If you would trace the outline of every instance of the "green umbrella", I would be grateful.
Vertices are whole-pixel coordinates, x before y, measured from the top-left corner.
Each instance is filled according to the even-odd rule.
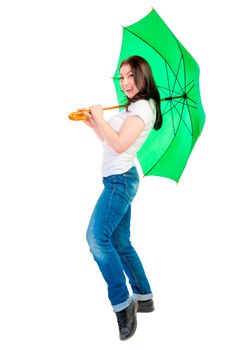
[[[178,40],[170,30],[154,9],[148,15],[137,22],[133,24],[123,28],[123,32],[122,45],[119,60],[114,77],[114,81],[119,105],[124,103],[123,97],[124,95],[119,84],[119,73],[120,63],[125,59],[131,56],[136,55],[144,57],[148,62],[152,69],[156,84],[160,93],[163,122],[161,129],[157,130],[153,129],[137,155],[140,164],[144,175],[150,175],[166,177],[174,180],[178,182],[186,165],[188,159],[197,139],[201,132],[205,121],[205,116],[200,98],[199,85],[199,66],[191,55]]]

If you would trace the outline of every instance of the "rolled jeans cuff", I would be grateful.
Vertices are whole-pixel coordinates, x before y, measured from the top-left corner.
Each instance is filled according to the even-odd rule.
[[[127,300],[121,303],[116,305],[112,305],[113,311],[116,312],[122,311],[124,309],[128,307],[131,301],[131,297],[130,296]]]
[[[136,294],[134,292],[132,296],[133,298],[136,302],[139,301],[144,301],[149,300],[153,298],[153,294],[152,293],[146,294]]]

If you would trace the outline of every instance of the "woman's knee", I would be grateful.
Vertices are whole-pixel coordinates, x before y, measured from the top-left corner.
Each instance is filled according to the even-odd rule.
[[[95,240],[94,232],[91,226],[90,224],[86,233],[86,240],[91,250],[92,246],[94,246]]]
[[[96,232],[94,228],[93,227],[89,227],[86,234],[86,239],[88,243],[91,253],[96,257],[101,257],[109,248],[110,244],[111,244],[109,239],[103,234],[99,232]]]

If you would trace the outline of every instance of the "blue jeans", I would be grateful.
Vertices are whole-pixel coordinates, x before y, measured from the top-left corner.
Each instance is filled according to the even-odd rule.
[[[127,275],[133,294],[134,300],[147,300],[152,298],[151,289],[139,257],[133,247],[130,241],[130,231],[131,203],[137,191],[139,183],[139,178],[136,167],[132,167],[128,172],[118,175],[113,175],[103,178],[104,189],[98,200],[91,217],[87,232],[87,240],[92,254],[107,284],[108,290],[108,296],[114,311],[116,312],[120,311],[128,306],[130,302],[130,297],[126,282],[125,274]]]

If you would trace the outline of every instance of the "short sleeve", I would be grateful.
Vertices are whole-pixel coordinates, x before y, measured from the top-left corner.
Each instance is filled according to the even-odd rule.
[[[145,128],[151,128],[154,123],[155,119],[155,109],[154,111],[150,103],[146,100],[140,100],[130,104],[130,105],[128,108],[128,116],[135,115],[139,116],[143,121],[145,125]]]

